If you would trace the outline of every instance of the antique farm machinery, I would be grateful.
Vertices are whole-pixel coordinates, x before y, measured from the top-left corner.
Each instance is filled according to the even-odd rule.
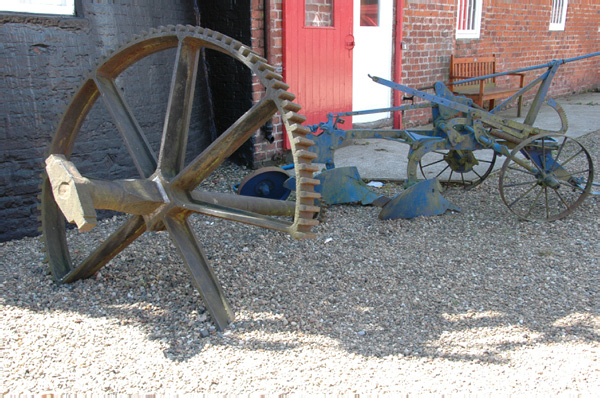
[[[467,79],[454,84],[463,84],[538,69],[547,69],[542,74],[489,112],[477,107],[471,99],[454,95],[443,83],[438,82],[432,87],[434,94],[404,86],[378,77],[371,77],[373,81],[404,93],[406,98],[412,100],[419,98],[426,101],[397,107],[333,114],[329,114],[327,121],[310,127],[313,134],[307,136],[316,143],[311,149],[316,156],[313,162],[325,164],[326,169],[314,177],[322,182],[316,188],[325,204],[354,203],[371,204],[382,207],[379,217],[383,219],[400,218],[443,214],[447,209],[460,210],[442,196],[441,182],[456,184],[471,188],[481,183],[493,170],[497,155],[507,157],[500,171],[499,185],[501,198],[511,211],[521,218],[530,220],[551,221],[564,217],[577,208],[592,191],[593,181],[593,165],[589,153],[578,141],[565,135],[568,125],[564,110],[552,99],[545,99],[552,80],[561,64],[600,55],[599,52],[591,54],[507,72]],[[334,151],[351,140],[367,138],[390,140],[410,145],[404,190],[393,198],[377,195],[362,180],[356,167],[335,168]],[[357,115],[395,111],[407,111],[431,107],[433,128],[428,130],[344,129],[340,127],[346,117]],[[538,91],[523,124],[497,115],[513,101],[539,85]],[[283,172],[270,169],[266,173],[260,170],[245,180],[241,187],[252,186],[256,195],[266,192],[280,192],[273,180],[281,181]],[[555,109],[562,125],[554,132],[533,126],[543,103]],[[292,177],[283,186],[294,190]]]
[[[556,61],[547,66],[547,72],[490,112],[475,107],[470,100],[452,95],[442,83],[435,84],[435,95],[377,78],[373,80],[429,102],[366,112],[399,111],[431,106],[435,126],[430,132],[403,130],[342,130],[337,127],[343,117],[358,113],[331,115],[328,122],[313,127],[313,132],[321,129],[321,135],[312,135],[309,127],[301,126],[305,120],[281,76],[260,57],[239,42],[217,32],[193,26],[171,26],[152,30],[136,38],[97,66],[75,94],[61,120],[49,148],[41,194],[41,226],[50,269],[56,281],[64,283],[90,277],[147,231],[166,231],[174,243],[217,327],[223,330],[233,319],[233,312],[188,219],[191,214],[201,214],[285,232],[298,239],[312,237],[311,228],[318,224],[319,202],[322,191],[326,203],[332,203],[329,193],[351,186],[337,175],[332,153],[345,139],[370,137],[397,140],[410,145],[407,190],[395,198],[368,198],[362,201],[378,204],[394,218],[399,207],[418,208],[422,202],[438,210],[451,204],[435,205],[436,200],[442,203],[437,177],[421,181],[417,175],[417,167],[425,174],[428,166],[422,162],[426,154],[438,153],[455,173],[467,173],[481,162],[474,152],[487,149],[507,157],[500,179],[502,197],[514,212],[525,218],[557,219],[564,216],[580,204],[592,188],[593,170],[589,154],[578,142],[563,135],[567,127],[566,116],[552,99],[545,102],[557,110],[562,122],[562,128],[555,132],[545,131],[531,126],[544,99],[552,77],[560,64],[574,60]],[[204,49],[220,52],[244,64],[265,88],[265,95],[209,146],[186,162],[186,152],[199,58]],[[201,184],[229,156],[276,113],[280,114],[290,139],[294,164],[293,178],[277,182],[296,192],[296,201],[269,199],[270,189],[259,182],[258,198],[205,190]],[[121,74],[154,54],[169,50],[176,50],[166,114],[159,150],[155,152],[116,81]],[[112,180],[86,177],[78,170],[76,141],[92,108],[101,97],[139,174],[138,178]],[[103,237],[87,256],[75,256],[66,222],[74,222],[81,231],[90,231],[97,223],[97,210],[112,210],[130,215],[115,231]],[[524,123],[516,123],[494,115],[513,99],[539,84],[540,90]],[[313,176],[320,168],[312,164],[313,159],[326,164],[328,170]],[[489,174],[487,170],[478,176],[481,181]],[[531,194],[535,195],[532,202],[524,204]]]
[[[260,57],[239,42],[217,32],[193,26],[170,26],[152,30],[120,49],[94,69],[76,93],[63,116],[49,149],[41,195],[41,226],[51,272],[57,282],[66,283],[93,275],[146,231],[165,231],[171,237],[218,328],[223,329],[233,318],[233,313],[188,220],[191,214],[198,213],[285,232],[296,238],[312,237],[311,227],[318,224],[315,215],[320,211],[314,200],[321,196],[313,190],[318,181],[311,178],[316,168],[310,163],[315,155],[307,150],[314,143],[306,138],[311,130],[301,125],[305,120],[281,76]],[[207,191],[197,188],[218,166],[278,111],[290,137],[295,164],[296,202],[287,202]],[[265,88],[266,96],[243,115],[206,149],[184,165],[198,63],[202,49],[218,51],[237,60],[249,68]],[[160,149],[155,153],[115,80],[122,72],[153,54],[170,49],[177,49]],[[75,142],[94,103],[100,96],[108,110],[139,173],[139,178],[123,180],[103,180],[82,176],[71,156],[76,148]],[[82,232],[89,230],[97,223],[96,209],[107,209],[131,215],[116,231],[106,237],[82,260],[74,262],[65,221],[74,222]]]

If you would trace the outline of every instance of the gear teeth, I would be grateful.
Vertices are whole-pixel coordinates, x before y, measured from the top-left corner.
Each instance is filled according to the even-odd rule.
[[[284,100],[282,104],[282,108],[288,111],[298,112],[301,108],[302,107],[298,104],[290,101]]]
[[[259,71],[261,71],[261,72],[266,70],[275,72],[276,70],[277,69],[267,63],[262,61],[257,64],[257,66]]]
[[[290,129],[293,129],[295,134],[298,134],[304,137],[310,133],[310,129],[301,125],[296,124],[292,124],[291,126],[290,124]]]
[[[289,101],[293,101],[296,97],[293,93],[285,91],[286,90],[281,90],[280,94],[279,92],[278,94],[278,98],[282,100]]]
[[[294,142],[296,145],[297,146],[308,147],[316,145],[314,144],[316,143],[312,140],[302,137],[296,137],[295,139],[294,137]]]
[[[299,222],[300,225],[310,226],[314,226],[319,225],[319,221],[315,219],[301,219]]]
[[[273,71],[267,71],[264,76],[266,79],[270,80],[274,80],[283,81],[283,76]]]
[[[300,192],[299,195],[301,199],[318,199],[322,196],[318,193],[316,192],[306,191],[302,191],[304,192]]]
[[[301,171],[307,171],[305,172],[311,173],[311,175],[320,170],[320,167],[316,165],[311,163],[312,164],[302,163],[304,164],[299,164],[294,167]]]
[[[314,153],[306,150],[300,149],[302,150],[297,151],[298,153],[298,157],[302,159],[310,160],[310,161],[314,160],[317,156],[318,155]]]
[[[271,86],[274,89],[279,89],[286,90],[286,92],[289,88],[289,85],[282,81],[276,80],[271,80],[272,83]]]
[[[320,212],[320,208],[319,206],[309,205],[300,205],[299,208],[301,212],[306,212],[315,213]]]
[[[311,178],[304,177],[300,178],[300,184],[303,184],[315,186],[320,185],[320,180],[312,178]]]
[[[285,115],[285,116],[289,121],[293,123],[297,123],[301,124],[305,122],[306,121],[306,117],[303,115],[299,114],[295,112],[287,112]]]

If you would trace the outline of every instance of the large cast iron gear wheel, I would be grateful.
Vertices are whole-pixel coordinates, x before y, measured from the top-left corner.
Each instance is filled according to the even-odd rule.
[[[166,230],[175,244],[218,328],[223,330],[233,319],[233,313],[192,229],[188,216],[197,213],[255,225],[285,232],[298,239],[312,237],[311,228],[319,223],[315,218],[320,209],[317,202],[320,195],[313,190],[319,182],[311,177],[317,169],[311,162],[315,155],[307,149],[315,143],[305,137],[310,130],[301,125],[305,120],[282,78],[265,60],[240,43],[220,33],[194,26],[170,26],[152,30],[137,37],[94,69],[70,102],[51,143],[43,177],[41,199],[41,227],[50,269],[56,281],[66,283],[91,276],[146,231]],[[281,201],[202,191],[197,188],[223,161],[253,135],[255,131],[279,111],[290,139],[296,174],[296,201]],[[198,62],[203,48],[221,52],[244,64],[264,86],[266,94],[208,147],[187,164],[184,163]],[[155,154],[115,81],[120,74],[139,61],[151,55],[169,49],[177,49],[160,150]],[[136,180],[105,180],[89,179],[79,174],[75,164],[70,161],[76,139],[87,115],[99,97],[106,105],[140,175]],[[96,208],[120,211],[132,215],[122,225],[81,261],[74,263],[69,252],[65,219],[76,222],[81,231],[91,228],[95,224]]]

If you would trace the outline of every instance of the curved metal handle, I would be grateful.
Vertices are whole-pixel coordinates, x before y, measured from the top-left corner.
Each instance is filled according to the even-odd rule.
[[[355,47],[355,40],[353,35],[352,34],[348,34],[345,39],[345,45],[346,49],[351,50]]]

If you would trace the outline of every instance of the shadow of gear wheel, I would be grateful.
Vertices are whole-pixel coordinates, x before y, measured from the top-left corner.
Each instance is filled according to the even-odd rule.
[[[57,283],[67,283],[93,275],[146,231],[166,230],[179,252],[217,327],[222,330],[233,320],[234,315],[198,241],[188,219],[191,214],[198,213],[285,232],[297,239],[314,237],[311,227],[319,225],[315,217],[319,212],[318,199],[320,195],[313,189],[319,182],[311,177],[319,169],[310,163],[316,156],[307,149],[315,143],[305,137],[311,131],[302,125],[305,119],[283,79],[266,61],[241,43],[220,33],[199,27],[178,25],[153,29],[136,37],[97,66],[75,94],[65,112],[50,145],[47,163],[63,171],[53,176],[49,170],[43,175],[40,203],[42,236],[50,269]],[[219,194],[203,191],[197,188],[217,167],[276,113],[280,114],[289,138],[295,165],[296,187],[296,200],[277,212],[265,210],[271,203],[241,198],[234,194]],[[203,49],[218,51],[244,64],[264,87],[266,94],[209,146],[186,164],[184,163],[198,62]],[[100,181],[79,176],[70,159],[81,127],[92,107],[100,97],[104,101],[140,175],[135,181]],[[115,80],[121,73],[148,56],[168,49],[176,49],[176,54],[169,97],[159,154],[155,154]],[[70,255],[62,200],[55,200],[62,195],[81,209],[85,223],[95,215],[95,209],[110,209],[129,214],[129,218],[86,257],[75,264]],[[110,194],[131,194],[146,201],[144,206],[132,205],[129,199],[115,200]],[[79,202],[69,195],[69,189],[76,191]]]

